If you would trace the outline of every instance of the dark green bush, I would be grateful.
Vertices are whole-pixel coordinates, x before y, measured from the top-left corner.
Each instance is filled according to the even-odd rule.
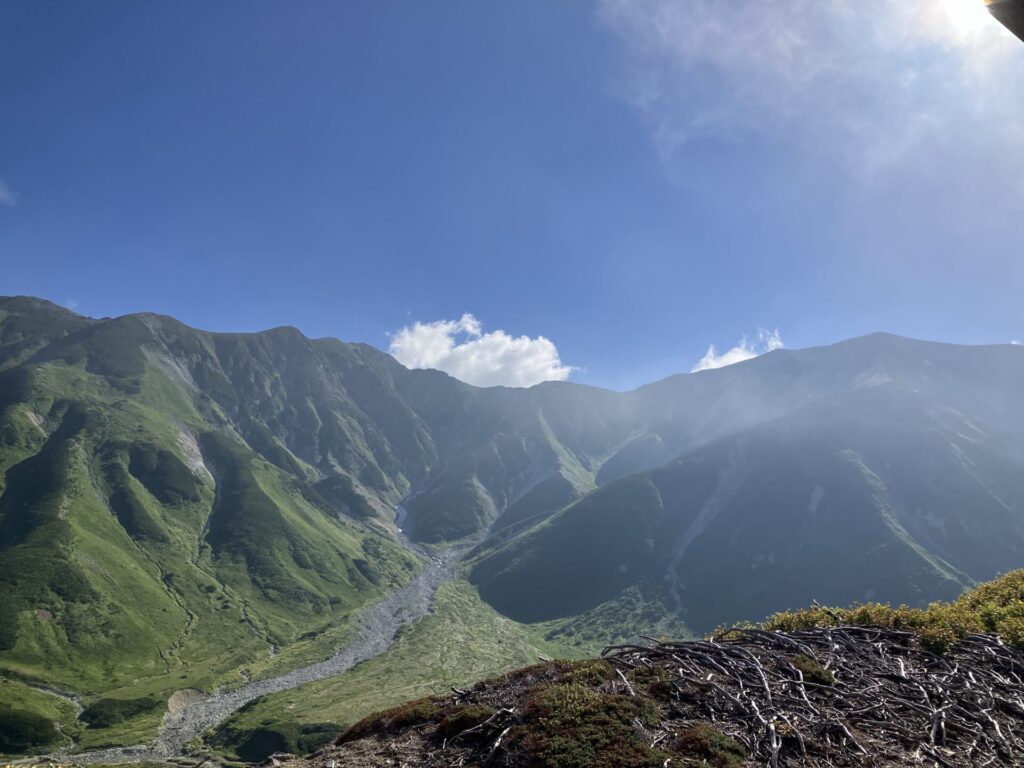
[[[819,685],[830,686],[834,685],[835,681],[834,675],[812,658],[805,656],[797,656],[790,659],[791,664],[800,671],[805,681]]]
[[[228,728],[213,740],[219,745],[231,748],[240,759],[249,763],[260,763],[276,752],[304,755],[314,751],[335,739],[343,727],[333,723],[319,723],[303,725],[293,722],[286,722],[248,730],[238,731]]]
[[[468,705],[459,705],[448,707],[437,728],[437,736],[441,739],[450,739],[469,729],[477,726],[491,718],[497,712],[493,707],[472,704]]]
[[[51,721],[37,714],[17,711],[5,704],[0,704],[0,753],[9,754],[22,754],[28,751],[36,751],[57,741],[59,734]]]
[[[445,711],[442,700],[434,698],[422,698],[370,715],[349,728],[338,738],[337,743],[341,744],[359,739],[376,732],[398,732],[410,726],[427,722],[432,722],[442,717]]]
[[[79,720],[86,723],[89,728],[104,728],[113,726],[165,706],[165,702],[154,697],[144,697],[132,699],[119,699],[107,698],[98,700],[85,708],[79,716]]]
[[[516,728],[515,736],[528,756],[529,764],[551,768],[589,768],[593,766],[616,766],[620,768],[655,768],[663,766],[669,754],[651,748],[640,739],[634,726],[634,719],[651,726],[660,722],[660,712],[651,700],[615,694],[602,694],[582,685],[558,683],[536,687],[523,710],[524,724]]]
[[[695,761],[696,765],[712,766],[716,768],[742,768],[746,763],[747,752],[741,744],[712,726],[704,723],[700,723],[679,733],[675,740],[675,748],[683,755]]]
[[[196,502],[200,499],[199,483],[194,475],[189,469],[175,454],[168,450],[148,445],[135,445],[130,451],[128,468],[131,474],[142,483],[153,496],[165,504],[172,504],[188,501]]]

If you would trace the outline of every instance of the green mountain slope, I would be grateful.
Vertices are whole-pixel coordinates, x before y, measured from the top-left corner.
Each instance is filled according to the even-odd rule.
[[[373,347],[307,338],[287,327],[256,334],[212,334],[189,328],[171,318],[146,314],[92,321],[40,300],[18,297],[0,300],[0,668],[6,676],[80,692],[86,702],[157,701],[157,710],[134,718],[150,731],[130,725],[81,735],[83,746],[150,737],[169,695],[176,690],[236,683],[275,651],[334,635],[352,612],[407,582],[419,565],[394,539],[394,508],[408,496],[412,534],[426,542],[473,535],[549,477],[571,477],[561,495],[568,501],[592,487],[596,463],[584,452],[564,447],[543,414],[544,390],[477,390],[437,372],[409,371]],[[574,422],[555,414],[569,440],[588,429],[579,409]],[[589,396],[607,399],[614,395],[587,389]],[[529,499],[517,507],[532,517]],[[560,507],[543,498],[545,513]]]
[[[213,338],[163,318],[144,316],[89,322],[38,301],[4,301],[0,322],[0,471],[0,664],[7,673],[99,697],[166,699],[172,690],[231,682],[234,670],[304,636],[342,622],[350,612],[405,583],[417,569],[416,559],[395,543],[384,527],[358,523],[403,492],[416,463],[401,464],[377,429],[343,393],[311,385],[299,366],[311,356],[309,343],[286,331],[265,337]],[[279,436],[302,428],[304,417],[320,436],[307,453],[297,457]],[[415,436],[414,417],[394,427]],[[280,377],[290,370],[297,379],[293,389]],[[290,403],[308,403],[305,417]],[[353,366],[360,363],[360,349],[353,349]],[[389,476],[380,472],[381,463],[394,468]],[[376,493],[357,492],[367,482]]]
[[[1024,350],[1014,347],[957,347],[878,335],[818,349],[776,352],[730,368],[669,378],[625,394],[562,382],[521,389],[472,387],[436,371],[412,371],[370,346],[307,338],[291,327],[252,334],[215,334],[192,329],[169,317],[145,314],[93,321],[34,298],[0,298],[0,670],[9,685],[50,685],[82,694],[84,705],[118,712],[156,704],[110,728],[81,730],[82,745],[150,738],[173,691],[239,683],[249,674],[329,653],[353,612],[409,581],[419,564],[396,535],[399,524],[414,541],[438,544],[484,534],[472,557],[471,576],[484,599],[513,619],[540,623],[530,631],[561,643],[591,647],[640,616],[647,625],[702,628],[819,599],[842,603],[871,597],[918,602],[942,597],[1022,562]]]

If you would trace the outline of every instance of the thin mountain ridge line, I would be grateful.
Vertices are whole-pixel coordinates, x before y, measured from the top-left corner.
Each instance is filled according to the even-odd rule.
[[[766,352],[749,359],[718,368],[699,371],[680,371],[646,383],[632,389],[620,390],[581,382],[549,380],[526,387],[512,387],[504,385],[481,387],[463,381],[443,370],[430,368],[410,368],[402,364],[386,351],[368,342],[348,340],[333,336],[312,337],[293,324],[284,324],[253,331],[230,331],[210,330],[191,325],[173,315],[148,311],[132,312],[110,317],[98,318],[82,314],[44,298],[20,294],[0,297],[0,303],[8,301],[29,301],[42,303],[51,309],[57,310],[94,323],[118,321],[134,318],[153,318],[178,324],[193,332],[212,337],[245,338],[284,333],[294,333],[312,343],[336,342],[347,346],[368,348],[387,356],[407,370],[425,370],[436,371],[477,390],[531,390],[542,387],[580,387],[623,395],[635,393],[669,382],[697,376],[708,378],[719,375],[721,371],[755,364],[760,361],[791,355],[845,347],[882,339],[938,347],[983,350],[1016,348],[1024,352],[1024,346],[1010,342],[970,344],[912,337],[885,331],[876,331],[828,343],[794,348],[782,348]]]

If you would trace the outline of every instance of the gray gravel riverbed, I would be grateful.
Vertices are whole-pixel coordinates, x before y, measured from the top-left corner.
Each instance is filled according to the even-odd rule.
[[[180,756],[186,744],[207,729],[218,725],[247,703],[262,696],[342,674],[358,664],[381,654],[392,645],[400,628],[429,613],[438,587],[454,578],[459,557],[465,549],[454,549],[437,556],[426,557],[423,570],[409,585],[363,610],[356,620],[352,641],[328,659],[270,679],[254,681],[236,689],[217,692],[184,704],[180,709],[167,715],[157,738],[153,744],[93,751],[77,754],[51,754],[51,759],[79,764],[157,761]]]

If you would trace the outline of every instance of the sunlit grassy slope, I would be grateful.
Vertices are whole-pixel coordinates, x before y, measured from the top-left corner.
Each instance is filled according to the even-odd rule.
[[[190,376],[156,354],[151,323],[139,317],[90,325],[60,310],[16,304],[0,314],[0,619],[0,667],[8,675],[79,692],[86,707],[115,708],[123,715],[97,719],[76,729],[82,747],[147,740],[154,735],[171,691],[184,688],[208,689],[325,655],[338,644],[348,614],[408,581],[419,566],[379,525],[361,523],[340,513],[316,491],[320,472],[272,438],[257,453],[236,426],[254,417],[227,413],[223,404],[196,391]],[[241,346],[231,354],[242,387],[279,376]],[[34,714],[46,694],[7,698],[0,722]],[[181,342],[205,343],[173,324]],[[61,741],[40,733],[39,745]]]

